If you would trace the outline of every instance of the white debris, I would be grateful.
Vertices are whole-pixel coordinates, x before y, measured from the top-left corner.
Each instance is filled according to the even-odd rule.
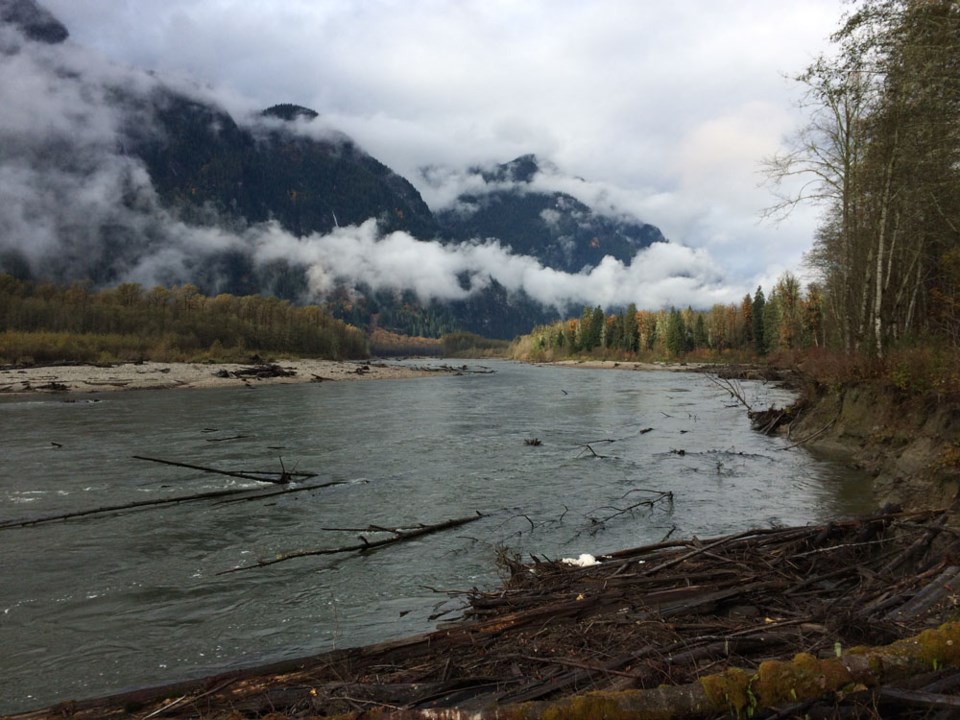
[[[577,559],[571,558],[563,558],[561,562],[565,564],[580,567],[586,567],[600,564],[598,560],[592,555],[587,553],[583,553]]]

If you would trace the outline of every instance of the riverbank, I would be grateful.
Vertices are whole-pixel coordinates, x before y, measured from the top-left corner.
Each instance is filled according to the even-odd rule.
[[[83,364],[41,365],[26,367],[0,367],[0,395],[11,394],[77,392],[94,393],[127,390],[190,388],[194,389],[312,382],[405,379],[445,373],[478,372],[465,365],[416,366],[376,361],[343,361],[300,359],[258,364],[224,363],[180,363],[144,362],[101,365]],[[564,360],[548,364],[560,367],[633,371],[702,372],[714,366],[706,364],[627,362],[597,360]]]
[[[9,367],[0,368],[0,394],[51,393],[73,392],[94,393],[126,390],[229,387],[333,381],[386,380],[404,379],[444,373],[464,372],[467,367],[425,366],[420,367],[380,362],[299,359],[281,361],[277,363],[243,364],[233,363],[167,363],[151,362],[98,365],[81,364],[36,366],[23,368]]]
[[[945,507],[955,503],[960,489],[960,405],[949,399],[933,397],[908,397],[873,381],[822,390],[800,406],[795,421],[778,430],[788,434],[790,440],[821,452],[838,455],[875,477],[874,493],[877,504],[895,503],[909,508]]]
[[[877,712],[883,717],[911,717],[914,708],[946,707],[960,681],[960,625],[944,622],[956,611],[960,570],[954,562],[960,540],[944,529],[942,513],[895,513],[802,527],[763,528],[716,538],[678,540],[625,550],[581,562],[539,559],[531,565],[503,554],[504,585],[494,592],[453,591],[466,601],[460,618],[426,634],[97,699],[72,702],[11,717],[21,720],[152,718],[223,720],[337,717],[346,718],[564,718],[770,716],[854,717]]]
[[[953,399],[937,395],[928,396],[908,395],[875,380],[824,387],[798,373],[762,365],[721,365],[701,363],[644,363],[591,360],[564,360],[552,364],[563,367],[621,370],[651,370],[710,373],[721,379],[774,381],[787,384],[801,394],[798,405],[788,413],[790,421],[777,424],[775,431],[785,435],[791,442],[844,462],[874,477],[873,495],[876,507],[893,504],[916,510],[951,506],[960,494],[960,405]]]
[[[416,366],[376,361],[343,361],[299,359],[258,364],[224,363],[180,363],[144,362],[101,365],[83,364],[41,365],[26,367],[0,367],[0,394],[57,393],[76,392],[91,393],[151,389],[189,389],[303,383],[308,382],[405,379],[445,373],[479,372],[464,365],[430,365]],[[637,371],[701,372],[712,366],[705,364],[625,362],[597,360],[566,360],[548,364],[561,367]]]

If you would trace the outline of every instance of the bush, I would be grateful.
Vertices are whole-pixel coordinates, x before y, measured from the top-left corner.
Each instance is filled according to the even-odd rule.
[[[955,397],[960,395],[960,360],[955,352],[936,347],[923,347],[900,349],[891,352],[886,361],[883,378],[886,383],[906,395],[923,397],[934,395],[940,398],[946,396]]]

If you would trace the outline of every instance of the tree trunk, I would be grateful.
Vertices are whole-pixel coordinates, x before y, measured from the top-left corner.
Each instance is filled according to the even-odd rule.
[[[884,269],[884,255],[890,206],[892,199],[892,177],[898,149],[898,132],[895,132],[889,159],[885,169],[884,184],[881,200],[877,246],[877,253],[874,302],[873,311],[874,336],[877,356],[882,358],[884,346],[883,328],[885,317],[883,311],[883,300],[885,284],[883,275]]]

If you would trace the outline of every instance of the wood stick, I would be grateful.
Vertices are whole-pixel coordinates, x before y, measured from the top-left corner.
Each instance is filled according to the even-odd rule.
[[[229,489],[169,498],[139,501],[111,506],[105,506],[55,515],[44,516],[18,521],[7,521],[0,523],[0,530],[23,527],[98,514],[138,509],[147,507],[181,503],[229,496],[253,491],[253,488],[234,488]]]
[[[281,489],[261,492],[247,496],[242,497],[230,498],[214,504],[217,505],[251,501],[272,497],[279,495],[290,494],[350,484],[350,481],[333,481],[294,488],[285,487]]]
[[[931,709],[950,709],[955,710],[960,709],[960,697],[955,696],[903,690],[896,688],[881,687],[878,692],[881,700],[902,705]]]
[[[905,550],[890,563],[880,570],[881,574],[888,574],[918,554],[925,552],[936,537],[941,531],[941,527],[931,526],[922,536],[918,538]],[[946,524],[947,517],[944,513],[938,520],[938,524],[942,525]]]
[[[274,479],[257,476],[261,474],[267,475],[267,471],[227,471],[185,463],[144,456],[134,455],[132,458],[171,466],[180,467],[233,477],[261,482],[267,482],[277,484],[285,484],[289,482],[291,477],[313,478],[317,475],[314,473],[295,473],[283,471],[273,473],[278,477]]]
[[[389,528],[382,526],[372,524],[365,527],[325,527],[319,528],[320,531],[337,532],[387,532],[395,534],[401,534],[406,530],[417,529],[416,527],[412,528]]]
[[[649,568],[645,568],[639,572],[642,575],[650,575],[682,563],[696,556],[723,545],[732,544],[738,540],[756,535],[780,532],[785,532],[779,529],[773,529],[769,531],[765,530],[754,530],[721,538],[682,555]]]
[[[371,542],[360,536],[361,544],[341,547],[300,551],[283,554],[268,560],[260,560],[256,564],[233,568],[215,573],[219,576],[250,569],[264,567],[300,557],[327,555],[354,552],[361,552],[373,549],[471,523],[485,516],[478,512],[474,515],[450,520],[430,525],[424,525],[412,530],[399,532],[393,537]]]
[[[307,479],[312,478],[317,476],[317,473],[306,472],[288,471],[283,470],[282,473],[289,477],[294,477]],[[275,475],[282,474],[272,470],[269,471],[265,470],[257,470],[247,469],[242,471],[244,473],[256,475]]]
[[[99,514],[141,509],[160,506],[240,495],[247,493],[252,494],[242,497],[232,497],[218,504],[259,500],[283,494],[290,494],[320,489],[345,484],[345,481],[335,481],[294,488],[286,488],[274,491],[258,492],[256,488],[235,488],[161,499],[139,501],[112,506],[106,506],[56,515],[42,516],[25,520],[6,521],[0,522],[0,530],[24,527]]]
[[[886,618],[895,621],[901,621],[915,618],[941,601],[946,597],[960,589],[960,566],[949,566],[932,581],[923,588],[912,598],[902,606],[887,614]]]

